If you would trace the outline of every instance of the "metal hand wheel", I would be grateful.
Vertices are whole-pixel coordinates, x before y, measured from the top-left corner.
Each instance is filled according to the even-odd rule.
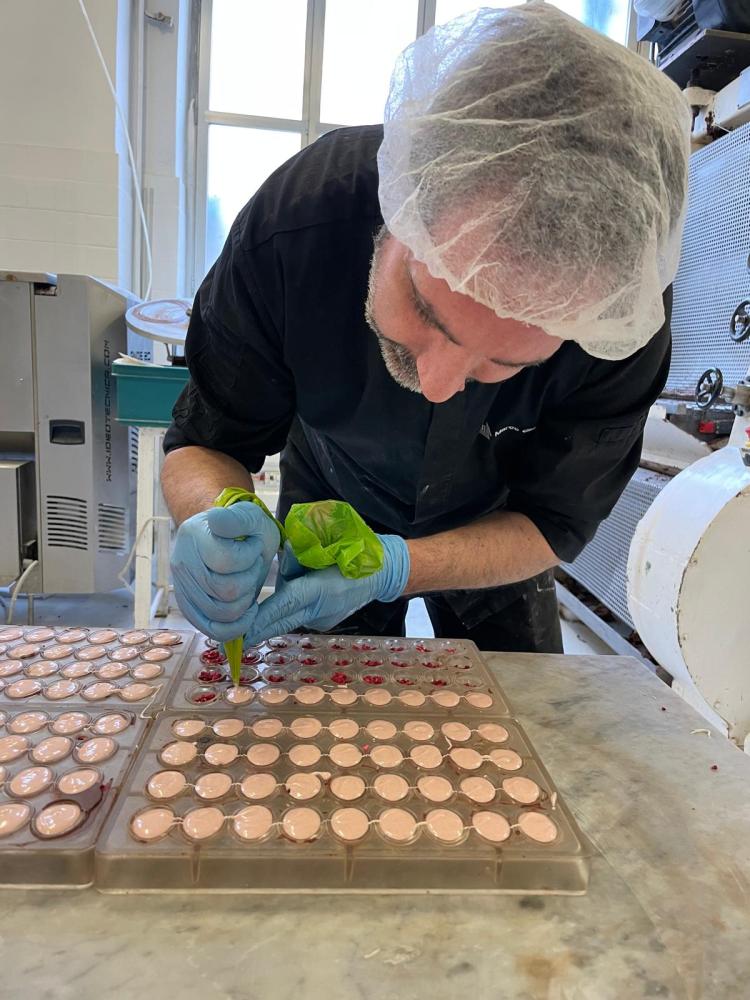
[[[730,337],[734,342],[739,343],[750,337],[750,300],[746,300],[738,305],[730,320]]]
[[[707,409],[719,399],[723,390],[723,375],[720,369],[716,368],[710,368],[701,375],[696,386],[695,393],[695,402],[700,409]]]

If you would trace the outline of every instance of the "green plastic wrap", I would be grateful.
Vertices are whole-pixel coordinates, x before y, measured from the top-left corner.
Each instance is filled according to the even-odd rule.
[[[357,579],[369,576],[380,570],[383,564],[383,550],[382,543],[351,505],[342,501],[329,500],[292,505],[283,527],[299,564],[311,569],[320,569],[337,564],[342,576],[351,579]]]

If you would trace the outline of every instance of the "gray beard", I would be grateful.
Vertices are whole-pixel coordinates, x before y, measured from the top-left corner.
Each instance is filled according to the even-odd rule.
[[[373,308],[376,274],[383,245],[388,233],[384,225],[375,236],[374,249],[368,283],[368,291],[365,307],[365,317],[368,324],[376,335],[385,366],[390,375],[399,386],[410,391],[421,394],[421,387],[415,358],[409,349],[385,338],[375,322],[373,315]]]

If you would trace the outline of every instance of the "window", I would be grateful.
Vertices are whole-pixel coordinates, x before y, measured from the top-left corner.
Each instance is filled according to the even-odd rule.
[[[280,164],[324,132],[338,126],[381,121],[392,68],[398,53],[424,30],[481,6],[508,7],[524,0],[255,0],[201,0],[201,31],[198,82],[198,127],[196,152],[194,284],[198,283],[219,253],[235,215],[263,181]],[[629,22],[629,0],[553,0],[561,9],[624,43]]]
[[[627,44],[630,15],[630,5],[628,0],[548,0],[566,13],[623,44]],[[483,0],[474,2],[463,0],[436,0],[435,23],[443,23],[478,7],[502,8],[520,5],[525,0]]]

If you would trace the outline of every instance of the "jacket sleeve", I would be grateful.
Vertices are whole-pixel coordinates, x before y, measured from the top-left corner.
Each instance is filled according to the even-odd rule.
[[[258,472],[266,456],[282,450],[295,410],[294,380],[283,358],[283,316],[277,308],[273,313],[264,300],[262,290],[277,285],[273,253],[269,245],[248,249],[242,245],[241,232],[254,203],[250,202],[233,226],[224,249],[196,294],[186,340],[186,358],[191,378],[174,406],[172,423],[165,436],[165,452],[193,444],[226,453],[252,472]]]
[[[537,526],[561,561],[570,562],[578,555],[613,508],[639,464],[645,424],[649,408],[663,388],[668,374],[671,350],[670,325],[672,295],[670,287],[664,295],[666,323],[647,345],[623,362],[592,361],[588,374],[578,387],[546,412],[515,461],[509,479],[510,491],[506,508],[526,514]]]

